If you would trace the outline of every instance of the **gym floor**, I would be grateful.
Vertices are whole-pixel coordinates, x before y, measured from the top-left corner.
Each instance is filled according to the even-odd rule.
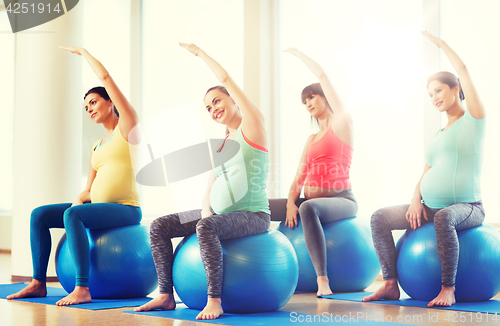
[[[59,325],[90,325],[94,326],[107,325],[118,325],[123,326],[134,325],[173,325],[178,326],[209,325],[202,323],[122,313],[126,310],[131,310],[131,308],[100,310],[95,311],[83,309],[60,307],[42,304],[11,301],[0,299],[0,325],[4,326]],[[395,306],[372,303],[364,303],[323,299],[317,299],[313,293],[295,294],[289,302],[280,310],[308,314],[315,314],[320,315],[326,312],[333,315],[369,316],[374,321],[384,318],[384,320],[402,324],[423,325],[480,325],[489,326],[498,325],[498,321],[485,321],[486,317],[480,322],[476,322],[475,313],[466,313],[469,320],[465,323],[453,322],[454,315],[453,311],[411,307]],[[10,254],[6,253],[0,253],[0,284],[11,283]],[[380,286],[382,281],[378,280],[366,290],[373,291]],[[49,283],[48,285],[54,287],[60,287],[59,283]],[[500,294],[496,295],[494,299],[500,300]],[[295,324],[299,321],[294,323],[291,318],[290,325]]]

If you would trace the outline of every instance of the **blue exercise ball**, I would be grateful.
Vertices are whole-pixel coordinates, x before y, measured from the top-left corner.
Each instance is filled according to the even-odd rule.
[[[368,224],[355,217],[329,223],[322,225],[325,236],[327,253],[327,273],[332,291],[337,292],[346,292],[361,291],[374,282],[380,271],[380,265],[374,248]],[[281,222],[278,228],[291,242],[297,254],[299,266],[299,279],[297,285],[297,291],[317,292],[317,277],[310,257],[306,247],[302,226],[298,218],[299,225],[292,229],[284,225],[285,221]]]
[[[129,226],[103,229],[87,230],[90,248],[90,261],[89,290],[93,298],[107,299],[112,298],[128,298],[143,297],[154,291],[158,287],[157,275],[152,255],[149,234],[149,227],[142,225]],[[64,289],[69,293],[73,291],[75,287],[76,271],[65,235],[60,240],[56,253],[56,271],[59,281]]]
[[[500,233],[490,225],[482,225],[477,227],[457,232],[459,243],[459,257],[455,288],[455,296],[457,301],[466,302],[489,300],[500,291]],[[441,266],[437,252],[436,236],[433,223],[429,223],[414,231],[411,231],[403,242],[399,253],[397,266],[399,282],[403,290],[411,297],[418,300],[430,301],[438,295],[441,289]]]
[[[223,252],[223,279],[221,300],[224,311],[232,313],[249,313],[274,311],[285,305],[293,295],[297,283],[298,273],[297,258],[292,246],[286,237],[276,230],[271,230],[262,234],[221,241]],[[181,300],[190,308],[200,310],[204,308],[207,302],[207,280],[200,254],[199,244],[196,233],[184,238],[176,248],[173,267],[173,277],[174,287]]]

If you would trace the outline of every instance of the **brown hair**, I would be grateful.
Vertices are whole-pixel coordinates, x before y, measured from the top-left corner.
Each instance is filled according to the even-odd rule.
[[[452,73],[446,71],[443,71],[432,74],[428,79],[427,88],[429,84],[429,83],[435,80],[436,80],[444,84],[447,84],[452,90],[455,86],[459,85],[459,94],[460,100],[464,100],[465,98],[459,79]]]
[[[84,96],[84,100],[90,94],[97,94],[103,98],[104,100],[109,101],[110,99],[110,98],[105,88],[101,86],[96,86],[98,87],[91,88]],[[115,106],[113,104],[114,113],[115,113],[117,117],[119,117],[119,113]]]
[[[321,83],[314,83],[304,88],[301,94],[301,100],[303,104],[305,104],[306,99],[312,95],[319,95],[325,98],[327,104],[329,109],[333,112],[329,103],[320,84]],[[319,126],[319,122],[317,118],[316,117],[316,121]],[[311,124],[313,120],[313,117],[311,117]]]

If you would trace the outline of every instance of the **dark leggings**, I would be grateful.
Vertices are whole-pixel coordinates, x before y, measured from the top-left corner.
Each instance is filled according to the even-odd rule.
[[[257,212],[237,211],[208,217],[201,219],[201,210],[182,212],[183,219],[192,221],[187,223],[181,223],[177,213],[155,219],[151,225],[150,234],[152,251],[158,276],[160,294],[173,293],[173,281],[172,277],[173,253],[172,238],[186,236],[196,232],[200,246],[201,256],[204,265],[208,283],[208,296],[212,298],[220,298],[222,287],[223,266],[222,262],[223,256],[220,240],[232,239],[266,232],[270,225],[270,215],[263,212]]]
[[[142,212],[140,207],[111,203],[88,203],[71,207],[71,203],[41,206],[33,210],[31,215],[30,234],[33,268],[33,278],[42,282],[46,282],[46,274],[51,248],[51,241],[50,228],[65,228],[69,248],[76,267],[76,286],[88,287],[90,266],[90,250],[88,237],[85,229],[99,229],[139,224],[142,218]]]
[[[446,287],[451,287],[455,285],[456,274],[458,263],[459,247],[457,231],[475,227],[481,225],[485,217],[483,206],[481,202],[474,203],[458,203],[442,209],[433,209],[424,205],[428,220],[425,220],[422,216],[422,224],[434,222],[434,227],[436,232],[438,256],[442,267],[442,285]],[[401,230],[412,228],[406,219],[406,213],[410,205],[399,205],[384,208],[377,211],[372,215],[371,222],[372,233],[374,244],[381,266],[384,280],[394,279],[397,278],[397,260],[394,242],[391,231],[397,229]]]

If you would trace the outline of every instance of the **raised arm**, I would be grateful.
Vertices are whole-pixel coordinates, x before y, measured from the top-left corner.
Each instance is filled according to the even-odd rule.
[[[467,108],[472,117],[476,119],[483,119],[486,114],[485,110],[480,100],[477,92],[473,84],[471,77],[467,68],[463,61],[460,58],[455,51],[450,48],[445,41],[427,32],[424,31],[421,33],[440,48],[441,48],[448,58],[458,75],[467,104]]]
[[[124,138],[128,141],[129,132],[131,131],[133,127],[137,125],[139,119],[137,113],[111,77],[109,73],[102,64],[89,53],[86,49],[78,47],[60,47],[61,49],[83,56],[102,83],[119,113],[119,126]]]
[[[348,111],[344,107],[338,95],[330,81],[327,74],[326,74],[321,66],[315,61],[303,53],[299,50],[295,48],[289,48],[284,51],[290,53],[301,59],[304,63],[317,78],[325,94],[327,100],[334,113],[338,113],[344,115],[350,116]]]
[[[202,59],[212,71],[217,79],[225,86],[228,92],[242,112],[243,116],[242,123],[242,129],[246,137],[254,143],[267,149],[267,140],[264,117],[262,113],[257,107],[238,86],[224,68],[217,62],[197,46],[193,44],[179,43],[180,46]]]

